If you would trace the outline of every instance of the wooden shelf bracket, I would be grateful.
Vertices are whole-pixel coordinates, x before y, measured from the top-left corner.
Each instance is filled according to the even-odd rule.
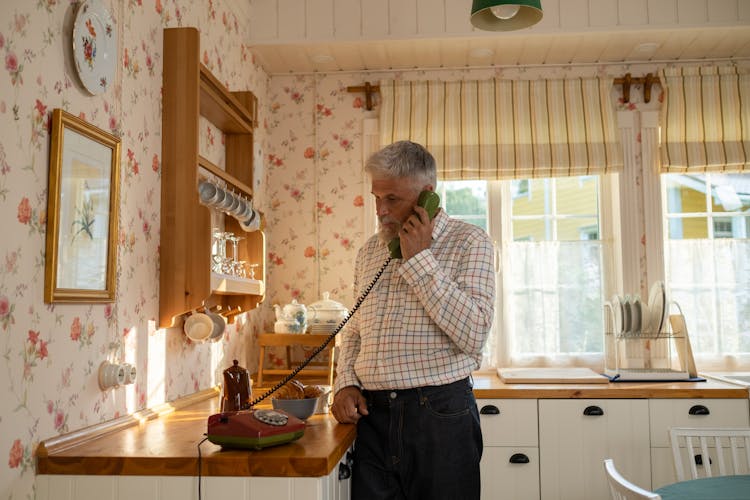
[[[614,80],[614,84],[622,86],[623,103],[628,103],[630,100],[630,93],[631,85],[638,84],[643,84],[644,103],[649,103],[651,98],[651,89],[654,84],[660,84],[660,79],[651,73],[646,74],[644,77],[637,77],[633,78],[629,72],[622,77],[616,78]]]
[[[365,92],[365,98],[366,110],[371,111],[373,103],[372,99],[373,93],[379,93],[379,85],[371,85],[369,81],[365,81],[364,85],[356,86],[348,86],[347,91],[351,93],[356,93]]]

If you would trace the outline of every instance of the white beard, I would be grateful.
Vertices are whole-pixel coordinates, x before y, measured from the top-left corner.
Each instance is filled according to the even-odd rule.
[[[388,244],[387,243],[394,239],[398,237],[398,234],[401,228],[401,224],[400,223],[394,232],[390,227],[386,227],[379,223],[378,234],[379,239],[384,243]]]

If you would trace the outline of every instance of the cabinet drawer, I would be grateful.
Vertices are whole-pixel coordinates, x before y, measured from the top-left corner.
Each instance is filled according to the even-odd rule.
[[[746,427],[750,425],[750,411],[748,399],[650,399],[649,405],[651,447],[669,447],[669,428],[674,427]]]
[[[538,427],[537,404],[536,399],[478,399],[477,404],[480,411],[480,420],[483,437],[484,446],[519,446],[536,447],[538,443]]]
[[[480,465],[481,473],[481,500],[538,500],[540,496],[539,469],[539,453],[537,447],[485,447]],[[528,462],[522,463],[526,461],[522,457],[527,458]]]

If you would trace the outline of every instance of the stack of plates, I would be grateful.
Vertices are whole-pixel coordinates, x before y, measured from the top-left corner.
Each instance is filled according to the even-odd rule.
[[[337,323],[333,322],[325,322],[311,321],[309,329],[310,333],[315,334],[329,334],[333,332],[338,325]]]

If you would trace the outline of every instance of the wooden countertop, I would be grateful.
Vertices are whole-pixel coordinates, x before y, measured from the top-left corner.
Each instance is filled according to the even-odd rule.
[[[153,411],[141,421],[132,416],[125,422],[95,431],[84,429],[71,437],[61,436],[41,442],[37,450],[37,474],[198,476],[198,443],[205,437],[207,416],[218,412],[219,404],[218,392],[205,391],[175,410],[163,415]],[[315,415],[308,420],[304,436],[295,442],[262,450],[225,450],[207,441],[201,445],[201,474],[207,476],[319,477],[330,473],[355,439],[356,426],[337,424],[331,414]],[[591,398],[748,398],[748,389],[712,379],[702,382],[619,383],[595,384],[505,384],[493,373],[476,373],[474,377],[474,391],[477,398],[486,399]]]
[[[705,382],[626,382],[583,384],[504,384],[497,375],[490,373],[474,373],[474,393],[477,398],[488,399],[522,399],[533,398],[550,399],[613,398],[617,399],[644,398],[749,398],[748,388],[708,378]]]
[[[68,446],[42,442],[37,451],[37,474],[193,476],[198,476],[198,443],[204,438],[208,416],[219,411],[219,397],[212,397],[177,410],[172,413]],[[356,434],[356,426],[338,424],[330,414],[319,414],[308,419],[304,435],[299,440],[280,446],[257,450],[223,450],[207,440],[201,446],[201,475],[206,476],[263,476],[286,477],[317,477],[329,474],[353,442]]]

